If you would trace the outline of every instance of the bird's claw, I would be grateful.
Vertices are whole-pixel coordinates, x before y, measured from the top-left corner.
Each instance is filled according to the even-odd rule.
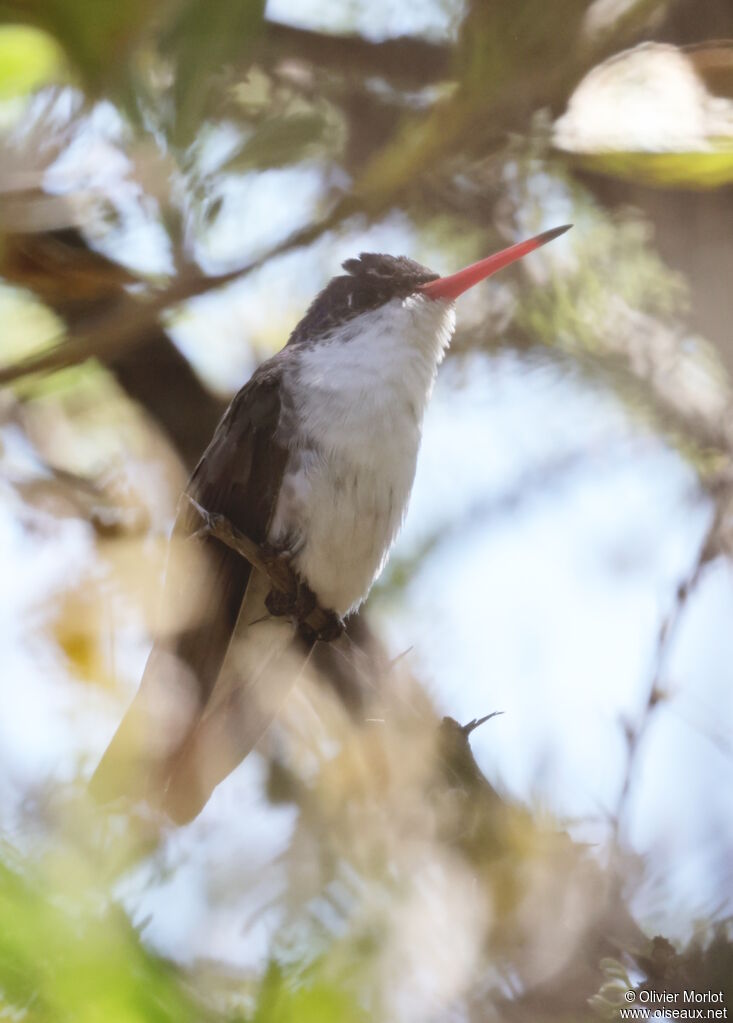
[[[344,627],[342,620],[332,611],[321,608],[313,591],[298,575],[291,565],[291,551],[265,543],[259,546],[261,566],[273,584],[264,600],[268,613],[274,617],[289,617],[297,624],[300,634],[308,641],[332,642],[342,634]],[[225,516],[207,511],[189,495],[189,500],[201,521],[199,528],[190,535],[194,537],[216,536],[225,527],[231,527]]]
[[[292,593],[274,589],[270,590],[265,599],[265,605],[269,613],[274,617],[285,617],[293,614],[294,610],[296,597]]]
[[[291,616],[300,621],[306,619],[316,606],[316,600],[314,595],[307,585],[298,580],[295,590],[286,590],[271,589],[265,600],[266,607],[271,614],[276,617]]]
[[[317,617],[317,624],[312,624],[308,621],[299,621],[299,631],[302,637],[308,642],[313,643],[317,641],[331,643],[340,637],[344,631],[345,625],[342,619],[332,611],[325,611],[319,607]]]
[[[308,642],[332,642],[342,634],[344,627],[342,620],[332,611],[326,611],[318,606],[316,597],[307,585],[299,581],[296,594],[271,589],[265,600],[267,611],[275,617],[289,617],[297,624],[300,635]]]
[[[305,619],[317,605],[315,596],[309,587],[297,575],[292,568],[288,554],[266,546],[263,550],[263,557],[267,564],[271,579],[281,581],[281,588],[273,587],[268,594],[265,601],[268,611],[275,617],[290,616],[299,622]]]
[[[269,567],[282,566],[284,572],[288,573],[287,588],[280,589],[272,588],[266,597],[265,602],[268,612],[275,617],[289,617],[297,624],[299,632],[307,641],[314,642],[318,640],[325,642],[331,642],[340,636],[344,627],[340,618],[333,612],[320,608],[316,596],[311,589],[291,568],[287,554],[271,550],[264,551]]]

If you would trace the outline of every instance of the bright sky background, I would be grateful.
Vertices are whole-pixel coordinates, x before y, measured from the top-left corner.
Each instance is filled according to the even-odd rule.
[[[677,583],[695,559],[711,510],[693,496],[696,481],[682,458],[632,419],[616,399],[554,370],[508,355],[451,360],[443,369],[427,418],[412,506],[393,557],[406,556],[435,531],[446,534],[397,602],[377,591],[373,610],[395,653],[412,646],[411,658],[443,712],[464,721],[497,709],[505,713],[475,733],[472,747],[488,776],[512,795],[578,820],[577,835],[599,839],[615,806],[626,761],[621,719],[638,717],[646,696],[658,626],[673,600]],[[733,579],[728,565],[713,564],[691,599],[666,673],[675,697],[660,708],[644,744],[626,835],[635,849],[650,856],[649,887],[638,895],[640,913],[667,934],[683,933],[687,921],[719,910],[721,894],[731,879],[733,760],[729,739],[733,731]],[[31,520],[11,488],[0,480],[0,541],[5,565],[0,581],[0,647],[5,684],[0,691],[0,813],[9,825],[28,790],[48,777],[71,778],[80,755],[92,763],[104,747],[120,715],[122,702],[71,682],[59,654],[44,642],[38,595],[65,586],[93,564],[93,537],[80,521]],[[151,883],[143,870],[124,889],[137,918],[153,913],[147,932],[164,949],[185,958],[201,954],[250,963],[267,953],[268,914],[243,933],[241,902],[212,898],[212,882],[234,854],[262,901],[278,887],[274,856],[286,845],[293,812],[268,806],[261,797],[261,763],[253,756],[219,789],[197,822],[170,837],[167,856],[178,867],[171,877]],[[245,380],[256,359],[249,344],[272,326],[272,309],[282,318],[282,337],[341,259],[363,249],[410,253],[443,269],[446,258],[398,220],[278,261],[220,298],[201,300],[177,326],[176,339],[217,387]],[[225,197],[232,211],[220,236],[209,239],[212,254],[224,262],[245,258],[278,240],[307,219],[320,194],[321,180],[316,167],[232,179]],[[424,3],[416,6],[353,4],[353,25],[369,34],[398,34],[410,27],[428,34],[448,31],[459,6]],[[161,236],[131,212],[127,252],[150,268],[167,265]],[[126,624],[118,664],[131,696],[147,654],[146,637],[134,621]],[[39,472],[18,430],[8,426],[2,433],[4,468],[20,476]],[[299,23],[319,26],[320,1],[297,5]],[[534,489],[527,482],[567,459],[573,461]],[[269,0],[272,17],[293,16],[289,0]],[[507,509],[500,499],[518,486],[521,498]],[[90,151],[81,144],[75,158],[87,162]]]

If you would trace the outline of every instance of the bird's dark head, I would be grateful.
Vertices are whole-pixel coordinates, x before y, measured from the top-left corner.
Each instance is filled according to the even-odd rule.
[[[334,277],[315,299],[291,336],[290,344],[326,335],[343,324],[364,313],[375,310],[394,299],[403,299],[419,291],[422,286],[439,278],[437,273],[406,257],[375,253],[363,253],[357,258],[348,259],[342,264],[347,273]]]
[[[293,344],[327,336],[349,321],[361,315],[378,309],[396,299],[404,300],[412,296],[421,296],[430,301],[451,303],[472,286],[568,230],[569,225],[543,233],[500,251],[451,275],[443,277],[408,257],[374,253],[364,253],[343,263],[345,274],[334,277],[313,302],[291,336],[289,343]]]

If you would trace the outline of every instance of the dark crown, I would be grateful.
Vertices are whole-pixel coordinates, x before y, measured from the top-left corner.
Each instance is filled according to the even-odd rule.
[[[365,312],[376,309],[395,298],[403,298],[415,292],[419,286],[437,278],[439,275],[407,257],[373,253],[361,253],[359,257],[346,260],[342,265],[348,274],[334,277],[313,302],[291,336],[289,343],[297,343],[323,336],[349,320]]]

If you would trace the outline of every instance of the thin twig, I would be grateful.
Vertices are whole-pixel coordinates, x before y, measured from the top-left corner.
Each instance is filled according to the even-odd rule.
[[[462,730],[465,735],[468,736],[479,727],[488,721],[505,713],[502,711],[495,711],[485,715],[478,719],[474,719],[462,726]]]
[[[184,275],[163,292],[144,302],[132,303],[127,295],[108,312],[87,329],[68,336],[47,350],[0,369],[0,386],[7,385],[31,374],[52,372],[77,364],[92,356],[106,356],[145,341],[145,332],[156,323],[163,312],[169,308],[244,278],[266,264],[269,260],[310,243],[357,211],[356,203],[347,198],[338,203],[332,212],[323,219],[304,228],[245,267],[216,276],[202,277],[200,273]]]
[[[617,845],[623,818],[627,811],[638,756],[642,742],[648,731],[656,709],[666,698],[663,683],[663,676],[668,656],[690,597],[700,580],[703,570],[715,554],[716,542],[727,502],[721,497],[716,504],[716,511],[693,564],[677,587],[672,606],[660,624],[646,700],[639,721],[635,726],[630,723],[626,725],[627,759],[624,777],[613,819],[614,836]]]

